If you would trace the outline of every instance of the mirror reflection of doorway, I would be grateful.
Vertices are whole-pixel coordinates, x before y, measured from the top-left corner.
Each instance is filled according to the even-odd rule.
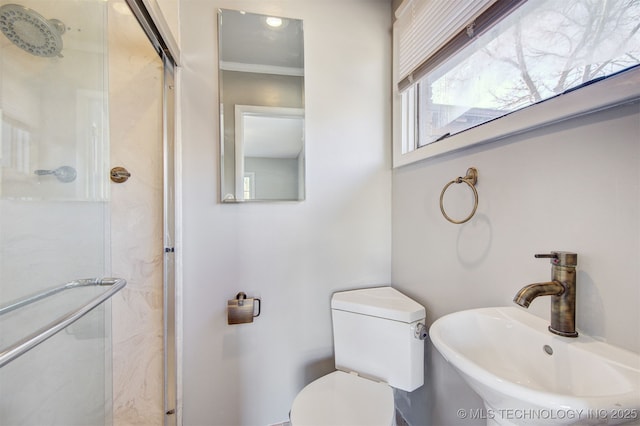
[[[236,159],[236,200],[304,200],[304,110],[300,108],[289,108],[236,105],[235,155]]]

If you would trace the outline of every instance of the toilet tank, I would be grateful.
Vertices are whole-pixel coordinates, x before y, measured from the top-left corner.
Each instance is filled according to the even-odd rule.
[[[337,369],[350,372],[355,372],[362,376],[384,381],[394,388],[412,392],[424,383],[424,341],[416,337],[416,326],[425,321],[425,308],[413,300],[391,287],[388,286],[347,291],[334,293],[331,301],[335,359],[335,365]]]

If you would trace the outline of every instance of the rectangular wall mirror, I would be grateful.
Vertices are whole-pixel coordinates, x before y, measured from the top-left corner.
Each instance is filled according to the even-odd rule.
[[[299,201],[305,198],[304,77],[303,26],[301,20],[256,14],[232,10],[219,10],[218,23],[219,53],[220,139],[221,198],[223,202],[229,203],[253,201]]]

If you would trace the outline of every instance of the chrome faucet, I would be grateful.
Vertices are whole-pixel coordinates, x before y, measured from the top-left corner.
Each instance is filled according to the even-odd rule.
[[[576,273],[577,253],[557,251],[550,254],[536,254],[535,258],[549,258],[552,265],[552,281],[532,284],[523,287],[514,298],[514,302],[523,307],[528,308],[531,302],[539,296],[551,295],[551,324],[548,331],[561,336],[570,337],[577,337],[578,333],[575,329],[576,289]]]

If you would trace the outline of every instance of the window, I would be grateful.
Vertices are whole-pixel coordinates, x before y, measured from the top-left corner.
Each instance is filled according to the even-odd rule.
[[[19,176],[26,179],[33,174],[32,170],[33,166],[32,151],[33,147],[32,138],[32,131],[28,125],[13,119],[3,114],[0,109],[0,181],[5,180],[10,176],[14,178]]]
[[[523,109],[563,95],[629,69],[638,70],[640,62],[640,0],[537,0],[526,2],[498,2],[489,6],[459,33],[405,75],[397,70],[399,58],[396,63],[396,78],[398,82],[401,112],[397,121],[401,131],[396,137],[402,137],[400,155],[426,146],[447,143],[448,138]],[[413,2],[436,4],[442,0],[413,0]],[[578,108],[595,109],[601,105],[584,105]],[[483,27],[477,33],[474,22],[480,22]],[[396,28],[393,37],[400,37]],[[630,93],[637,97],[640,93]]]
[[[243,179],[243,200],[251,200],[255,198],[255,172],[245,172]]]

